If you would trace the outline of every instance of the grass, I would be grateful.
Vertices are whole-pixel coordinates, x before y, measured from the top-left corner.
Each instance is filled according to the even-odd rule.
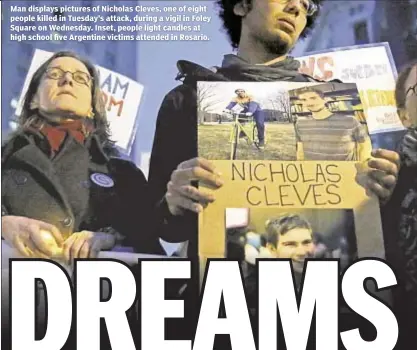
[[[296,145],[294,128],[293,124],[266,123],[266,145],[264,150],[258,150],[254,145],[248,144],[244,138],[239,139],[237,150],[237,159],[242,160],[296,160]],[[229,142],[232,124],[227,124],[211,124],[199,125],[198,135],[199,151],[199,156],[203,157],[210,160],[230,160],[231,143]]]

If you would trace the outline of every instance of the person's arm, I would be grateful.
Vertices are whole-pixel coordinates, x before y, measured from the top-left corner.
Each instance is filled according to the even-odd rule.
[[[236,106],[237,102],[233,101],[231,101],[225,108],[225,110],[229,110],[229,111]]]
[[[155,205],[159,203],[164,197],[167,190],[167,186],[173,172],[182,161],[196,157],[198,152],[197,147],[197,120],[196,93],[189,87],[182,85],[170,92],[164,99],[159,110],[157,118],[152,150],[150,159],[148,179],[151,199]]]
[[[112,219],[109,223],[109,228],[102,232],[113,235],[116,244],[121,244],[126,247],[133,247],[137,253],[152,254],[164,254],[163,250],[159,242],[160,231],[163,223],[163,217],[160,216],[158,206],[152,201],[148,183],[142,171],[133,163],[129,161],[120,159],[111,159],[110,164],[111,174],[117,184],[117,197],[120,204],[112,215]]]
[[[157,215],[157,221],[161,221],[165,224],[161,226],[158,234],[163,239],[170,242],[179,242],[188,240],[192,236],[197,236],[197,232],[194,232],[197,227],[197,218],[195,214],[191,212],[185,212],[184,215],[174,216],[171,213],[165,196],[167,191],[168,184],[171,180],[172,173],[177,169],[178,165],[186,160],[197,157],[198,152],[197,147],[197,123],[196,92],[189,87],[182,85],[173,90],[164,98],[158,114],[155,133],[150,161],[149,176],[148,176],[150,196],[151,201],[155,209],[155,215]]]
[[[198,218],[197,213],[201,212],[205,207],[214,201],[211,195],[198,190],[197,183],[204,183],[212,188],[220,188],[223,184],[210,161],[198,157],[197,132],[197,115],[196,92],[189,86],[181,85],[165,97],[158,115],[155,137],[151,156],[149,178],[150,197],[152,204],[156,206],[157,222],[163,221],[163,225],[159,231],[159,237],[170,242],[180,242],[189,240],[192,247],[192,241],[196,241],[198,236]]]

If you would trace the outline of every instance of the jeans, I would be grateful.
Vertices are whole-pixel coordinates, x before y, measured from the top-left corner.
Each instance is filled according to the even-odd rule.
[[[254,113],[254,117],[256,124],[258,132],[258,136],[259,142],[264,142],[265,136],[265,127],[264,125],[265,121],[265,117],[263,112],[261,111],[257,111]]]

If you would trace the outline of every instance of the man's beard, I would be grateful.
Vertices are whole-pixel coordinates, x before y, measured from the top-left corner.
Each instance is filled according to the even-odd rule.
[[[266,37],[259,38],[260,41],[263,45],[268,53],[275,55],[280,56],[287,54],[290,50],[290,46],[288,42],[283,41],[278,35],[277,37],[271,38],[264,38]]]

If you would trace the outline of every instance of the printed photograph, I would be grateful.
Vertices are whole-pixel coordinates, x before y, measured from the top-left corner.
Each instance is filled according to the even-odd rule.
[[[251,307],[256,307],[256,291],[257,285],[256,260],[262,258],[291,259],[296,286],[300,286],[305,260],[309,258],[340,258],[341,272],[358,258],[358,253],[353,210],[345,209],[299,209],[283,210],[272,208],[228,208],[225,213],[226,217],[226,258],[240,261],[246,288],[248,303]]]
[[[372,148],[364,111],[356,84],[326,83],[325,84],[260,82],[255,83],[199,82],[197,94],[199,156],[212,160],[315,160],[360,161],[369,159]]]
[[[282,160],[295,160],[296,149],[294,123],[291,116],[288,92],[284,89],[282,84],[274,82],[259,83],[247,82],[242,83],[218,82],[199,82],[197,92],[198,124],[198,146],[199,156],[212,160],[269,160],[273,159]]]
[[[371,141],[368,132],[364,111],[358,90],[355,84],[327,83],[314,86],[310,86],[289,91],[292,118],[295,128],[297,160],[324,160],[347,161],[363,161],[369,158],[372,150]]]

